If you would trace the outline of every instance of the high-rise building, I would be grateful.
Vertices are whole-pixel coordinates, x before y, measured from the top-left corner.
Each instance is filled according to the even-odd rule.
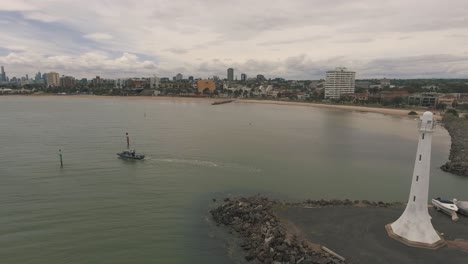
[[[37,73],[36,73],[35,77],[35,81],[40,81],[42,78],[41,73],[39,72]]]
[[[194,77],[193,76],[189,76],[188,79],[189,81],[193,81],[194,79]]]
[[[355,72],[351,71],[347,71],[347,69],[343,67],[337,67],[335,70],[326,72],[325,94],[325,98],[336,99],[340,98],[341,94],[351,93],[355,93]]]
[[[4,66],[1,66],[1,72],[0,81],[7,81],[6,74],[4,70]]]
[[[69,89],[74,88],[75,84],[75,78],[71,76],[62,76],[60,79],[60,86],[63,88]]]
[[[50,72],[46,74],[46,82],[47,86],[52,87],[56,87],[60,85],[60,78],[58,73],[54,72]]]
[[[180,73],[179,72],[176,76],[176,81],[180,81],[183,80],[183,75]]]
[[[94,88],[101,88],[102,84],[103,84],[103,80],[99,77],[101,76],[96,76],[96,77],[92,79],[91,83],[93,84]]]
[[[227,80],[229,81],[233,81],[234,79],[234,69],[232,68],[228,68],[227,71]]]
[[[29,80],[29,77],[27,73],[26,76],[26,80]]]
[[[241,76],[241,81],[246,81],[247,79],[247,75],[244,73],[242,73]]]

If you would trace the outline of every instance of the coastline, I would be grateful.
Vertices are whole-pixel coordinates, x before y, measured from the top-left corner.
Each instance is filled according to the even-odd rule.
[[[368,107],[364,106],[342,105],[316,103],[304,102],[282,101],[267,100],[247,99],[234,99],[233,103],[250,104],[261,104],[282,105],[291,106],[312,107],[350,111],[376,113],[393,116],[414,118],[416,116],[408,116],[409,111],[415,111],[420,117],[424,111],[420,110],[399,109],[387,108]],[[93,95],[64,95],[43,94],[39,95],[9,95],[7,96],[21,97],[25,96],[39,98],[55,97],[85,99],[104,99],[127,100],[152,100],[163,101],[186,102],[202,101],[207,102],[219,102],[227,100],[226,98],[196,97],[183,97],[161,96],[115,96]],[[443,118],[439,115],[435,115],[435,120],[440,120]]]
[[[328,104],[314,103],[302,102],[280,101],[265,100],[245,99],[239,99],[234,102],[239,103],[246,103],[269,104],[284,105],[313,107],[351,111],[363,112],[376,113],[395,116],[406,117],[414,118],[417,115],[411,116],[407,115],[411,111],[415,111],[418,115],[418,117],[422,115],[424,111],[417,110],[399,109],[387,108],[367,107],[363,106],[341,105]],[[441,120],[441,115],[435,115],[436,120]]]
[[[226,99],[221,98],[199,97],[180,97],[158,96],[126,96],[104,95],[66,95],[44,94],[39,95],[5,95],[5,97],[21,97],[44,98],[56,98],[79,99],[105,99],[128,100],[148,100],[171,101],[208,101],[212,102],[217,101],[222,101]]]

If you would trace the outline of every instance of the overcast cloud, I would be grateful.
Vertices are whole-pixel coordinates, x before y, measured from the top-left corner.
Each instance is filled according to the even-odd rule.
[[[357,78],[468,78],[468,0],[395,0],[391,1],[375,0],[268,0],[230,1],[208,0],[201,1],[185,0],[111,0],[81,0],[0,0],[0,61],[10,77],[52,71],[77,77],[91,77],[99,75],[105,78],[140,76],[150,76],[171,77],[180,72],[185,76],[208,77],[215,75],[225,77],[227,67],[233,67],[238,78],[242,72],[250,76],[262,74],[268,77],[281,77],[289,79],[323,79],[326,70],[339,66],[344,66],[357,72]]]

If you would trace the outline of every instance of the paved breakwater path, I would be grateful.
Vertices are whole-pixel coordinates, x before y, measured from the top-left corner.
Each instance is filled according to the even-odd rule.
[[[24,97],[7,96],[0,99],[0,262],[10,264],[144,263],[233,263],[215,226],[211,224],[209,210],[213,209],[212,198],[222,199],[231,195],[253,195],[260,193],[270,197],[289,201],[311,199],[367,199],[373,201],[407,201],[417,144],[417,121],[405,118],[311,107],[230,103],[217,108],[211,105],[212,101],[175,101],[117,97],[76,98],[72,97]],[[448,160],[451,139],[444,128],[436,129],[433,141],[430,196],[453,197],[468,200],[466,189],[468,178],[444,172],[438,168]],[[129,132],[131,147],[146,155],[144,162],[131,162],[117,159],[116,153],[126,148],[125,132]],[[60,168],[58,149],[62,150],[64,167]]]

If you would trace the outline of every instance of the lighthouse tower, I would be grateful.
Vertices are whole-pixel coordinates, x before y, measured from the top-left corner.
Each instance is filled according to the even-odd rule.
[[[406,208],[402,215],[393,223],[386,225],[386,229],[389,236],[397,240],[410,246],[434,249],[440,248],[445,245],[445,241],[441,238],[432,225],[431,221],[431,217],[428,212],[428,197],[430,170],[430,165],[432,136],[435,126],[432,113],[428,111],[423,114],[422,119],[419,124],[419,139],[411,186],[409,198]]]

